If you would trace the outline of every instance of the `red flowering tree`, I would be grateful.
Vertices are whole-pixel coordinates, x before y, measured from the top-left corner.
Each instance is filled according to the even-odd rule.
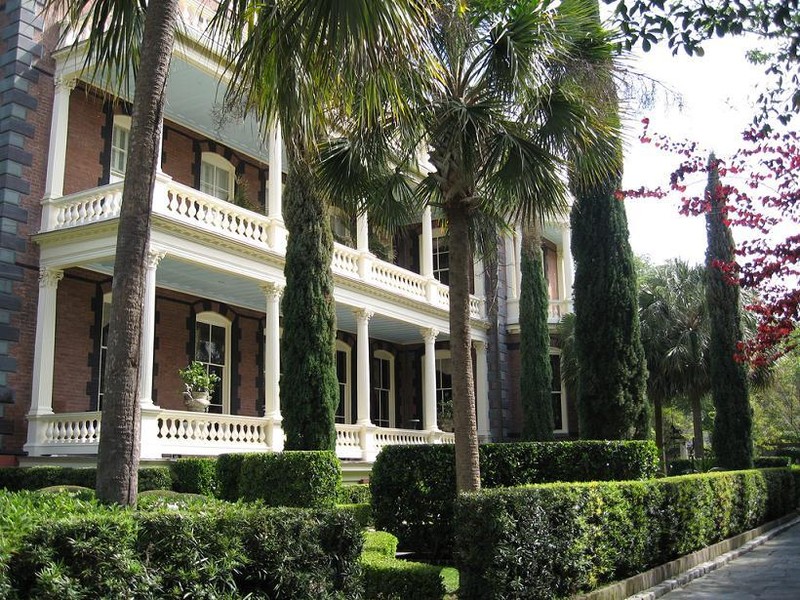
[[[741,231],[749,231],[753,234],[738,244],[735,261],[714,263],[730,282],[755,291],[759,300],[746,308],[758,316],[759,321],[755,337],[739,344],[740,359],[747,359],[756,364],[765,364],[797,344],[797,338],[789,338],[800,321],[800,201],[800,182],[796,177],[800,164],[800,134],[794,131],[780,132],[759,131],[754,129],[744,132],[742,146],[732,157],[717,159],[713,165],[718,169],[720,180],[715,196],[724,199],[728,210],[726,223]],[[648,119],[644,119],[639,141],[679,157],[680,163],[671,174],[669,184],[659,187],[620,191],[618,197],[645,197],[662,198],[672,194],[680,195],[683,215],[699,215],[708,213],[713,206],[704,191],[693,195],[686,182],[693,176],[705,178],[710,168],[705,158],[707,153],[694,142],[676,141],[664,135],[650,133]]]

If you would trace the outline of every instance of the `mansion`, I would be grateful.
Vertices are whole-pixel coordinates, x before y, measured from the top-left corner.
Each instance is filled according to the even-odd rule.
[[[205,18],[200,0],[183,0],[185,29],[178,35],[170,72],[152,211],[152,230],[148,257],[140,382],[142,461],[163,461],[179,456],[212,456],[227,452],[280,451],[283,445],[280,390],[281,356],[281,312],[287,233],[282,220],[282,184],[286,173],[279,128],[263,136],[254,120],[224,114],[222,69],[202,45]],[[82,71],[82,54],[58,45],[57,24],[45,21],[39,0],[6,2],[2,20],[2,71],[0,233],[0,464],[90,463],[96,457],[104,388],[104,365],[118,220],[128,152],[130,99],[111,99],[102,78]],[[428,208],[413,222],[391,233],[372,227],[368,215],[331,214],[337,331],[335,351],[340,400],[336,416],[338,457],[369,464],[385,444],[453,443],[451,380],[462,375],[452,371],[448,347],[448,237],[437,214]],[[519,438],[523,420],[519,386],[520,232],[502,233],[492,259],[475,261],[470,305],[479,439],[502,441]],[[545,225],[543,249],[552,330],[571,308],[572,266],[568,217]],[[205,412],[188,411],[178,370],[195,360],[221,379]],[[557,336],[552,336],[554,428],[557,438],[577,435],[577,418],[561,382]]]

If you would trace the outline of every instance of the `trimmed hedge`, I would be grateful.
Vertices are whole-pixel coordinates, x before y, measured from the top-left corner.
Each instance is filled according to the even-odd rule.
[[[456,503],[456,563],[461,575],[460,599],[560,598],[595,588],[604,583],[629,576],[747,530],[790,512],[794,507],[794,478],[788,469],[712,473],[646,481],[538,485],[509,489],[497,489],[462,495]]]
[[[370,527],[374,527],[374,521],[372,507],[370,504],[336,504],[337,508],[347,512],[352,515],[354,519],[358,522],[361,527],[365,529]]]
[[[38,467],[0,467],[0,487],[12,492],[24,490],[35,490],[48,487],[67,485],[75,485],[94,489],[96,484],[96,468],[77,468],[50,466]],[[143,491],[157,489],[172,489],[172,481],[170,470],[166,467],[144,467],[139,469],[138,480],[138,490]]]
[[[456,497],[454,447],[450,445],[418,445],[414,446],[391,446],[383,449],[374,464],[371,477],[371,489],[376,528],[391,532],[400,539],[400,549],[436,555],[448,555],[452,547],[453,525],[453,507]],[[654,442],[630,441],[580,441],[576,442],[534,442],[503,444],[487,444],[479,446],[482,483],[483,488],[505,487],[559,481],[579,481],[653,478],[658,470],[658,453]]]
[[[169,465],[172,478],[172,489],[177,492],[198,494],[213,497],[218,496],[219,485],[217,474],[217,462],[215,458],[180,458]]]
[[[270,506],[280,506],[314,508],[332,507],[336,504],[337,492],[341,484],[341,471],[339,461],[333,451],[285,451],[281,453],[258,453],[243,455],[239,477],[239,498],[248,501],[260,500]]]
[[[360,558],[363,542],[361,530],[350,516],[338,510],[268,509],[257,504],[233,505],[206,499],[202,506],[164,510],[134,511],[82,502],[64,495],[0,494],[0,597],[14,599],[34,597],[43,599],[82,598],[184,598],[227,599],[247,597],[278,599],[312,598],[335,599],[361,597],[362,585]]]
[[[671,476],[687,474],[699,472],[705,472],[713,468],[719,470],[714,460],[705,459],[703,460],[681,459],[674,459],[668,463],[668,474]],[[774,468],[782,468],[790,466],[792,462],[791,456],[762,456],[754,458],[753,463],[755,469]]]
[[[441,575],[441,567],[420,563],[395,559],[398,538],[386,532],[377,531],[364,533],[364,548],[361,560],[363,571],[365,600],[441,600],[445,592],[445,588]]]
[[[239,498],[239,483],[241,471],[241,467],[246,454],[224,454],[217,457],[216,466],[216,472],[218,484],[218,492],[219,498],[231,502],[236,502]]]
[[[371,493],[369,484],[353,484],[349,485],[342,485],[337,492],[337,504],[367,504],[371,503]]]

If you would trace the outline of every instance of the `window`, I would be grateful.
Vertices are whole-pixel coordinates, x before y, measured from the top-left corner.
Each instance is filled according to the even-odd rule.
[[[444,285],[449,285],[449,247],[445,235],[433,236],[432,244],[433,264],[433,275],[438,281]]]
[[[131,117],[123,115],[115,115],[113,120],[111,151],[110,178],[111,182],[119,181],[124,177],[126,169],[128,155],[131,121]]]
[[[561,375],[561,358],[560,354],[551,354],[550,357],[552,376],[551,391],[552,407],[554,420],[554,431],[559,432],[567,432],[567,411],[566,400]]]
[[[452,380],[452,364],[449,350],[438,350],[436,353],[435,366],[437,421],[438,427],[443,431],[451,432],[454,430],[453,421],[453,403]]]
[[[225,201],[232,201],[234,190],[235,170],[232,164],[220,155],[210,152],[203,152],[201,160],[200,191]]]
[[[335,416],[336,423],[345,424],[351,423],[351,384],[350,380],[351,370],[351,347],[340,340],[336,340],[336,366],[339,394],[339,401]]]
[[[101,410],[105,387],[105,371],[107,352],[108,336],[111,307],[111,293],[106,293],[103,297],[103,302],[101,316],[100,345],[98,363],[98,380],[97,403],[97,410]]]
[[[371,402],[371,418],[376,425],[384,427],[395,427],[394,413],[395,409],[394,388],[394,356],[385,350],[377,350],[374,355],[371,371],[373,386]]]
[[[230,347],[230,321],[224,317],[214,312],[204,312],[196,315],[195,334],[195,360],[203,364],[207,372],[214,372],[220,380],[210,397],[208,412],[219,413],[228,413],[230,409],[229,398],[229,391],[230,385],[228,348]]]
[[[331,230],[335,241],[346,246],[351,247],[355,247],[352,231],[352,220],[348,214],[343,210],[337,207],[330,207],[330,218]]]

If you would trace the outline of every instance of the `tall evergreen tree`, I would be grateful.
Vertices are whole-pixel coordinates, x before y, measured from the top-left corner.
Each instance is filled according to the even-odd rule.
[[[591,165],[594,152],[574,156],[570,182],[575,199],[571,214],[572,250],[575,263],[574,293],[576,352],[580,367],[578,391],[578,411],[580,436],[587,439],[625,439],[646,437],[649,425],[646,395],[646,360],[640,337],[635,266],[629,242],[627,219],[623,203],[615,197],[622,175],[622,152],[619,137],[598,142],[613,145],[617,158],[617,170],[602,179],[586,177],[587,167]],[[584,84],[602,99],[607,119],[618,124],[618,99],[612,76],[613,64],[609,60],[605,72],[596,72]],[[595,3],[595,16],[599,21],[599,7]]]
[[[727,220],[726,196],[719,179],[718,162],[712,153],[709,158],[709,176],[705,194],[711,208],[706,215],[707,245],[706,258],[707,280],[706,294],[710,317],[710,368],[711,388],[715,409],[714,429],[712,443],[719,467],[734,469],[752,468],[752,412],[749,401],[747,371],[744,363],[736,359],[737,345],[742,338],[741,320],[738,285],[727,270],[734,264],[734,242]]]
[[[521,359],[520,380],[520,392],[524,416],[523,435],[525,439],[536,441],[552,440],[554,423],[551,398],[552,378],[549,350],[548,310],[549,300],[545,278],[541,242],[541,224],[534,221],[526,227],[523,233],[522,258],[522,272],[520,302],[520,355]]]

